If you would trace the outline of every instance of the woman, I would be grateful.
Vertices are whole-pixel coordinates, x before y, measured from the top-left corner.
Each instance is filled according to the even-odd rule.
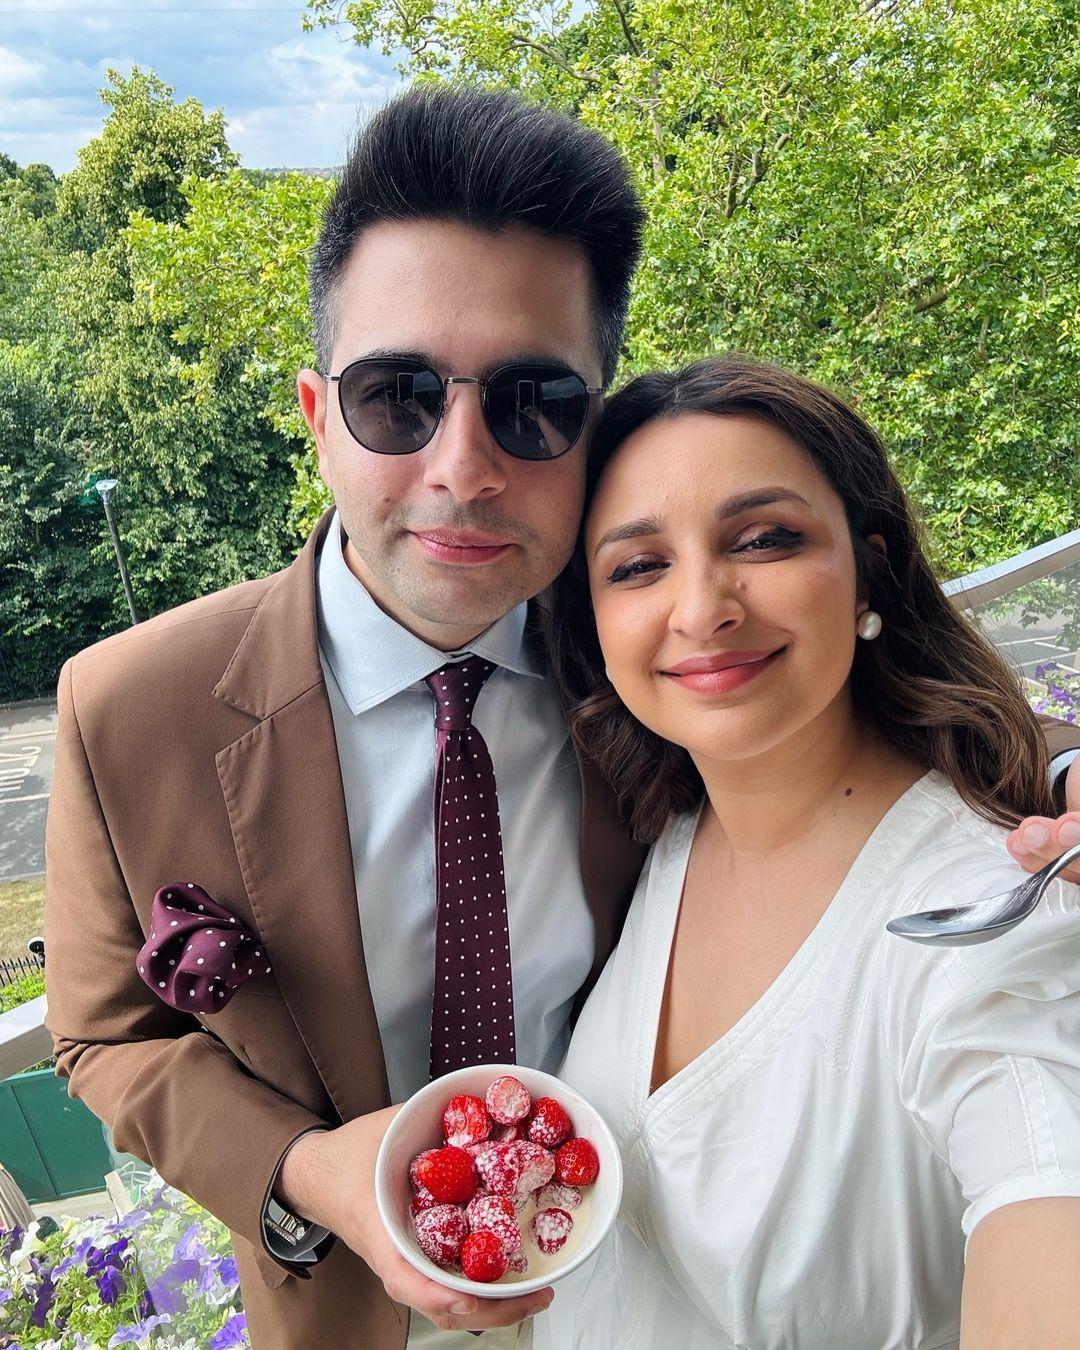
[[[885,933],[889,917],[1006,890],[1023,876],[1007,859],[1002,837],[1026,814],[1052,815],[1038,725],[1001,658],[946,602],[922,553],[907,503],[876,436],[843,402],[810,382],[765,365],[724,358],[633,381],[611,401],[593,445],[586,521],[574,564],[561,583],[550,639],[577,743],[606,773],[650,854],[619,944],[580,1017],[563,1073],[603,1111],[620,1140],[627,1175],[621,1222],[595,1262],[563,1283],[537,1328],[539,1343],[561,1350],[929,1350],[1080,1346],[1080,888],[1057,882],[1032,917],[1006,936],[966,949],[920,947]]]

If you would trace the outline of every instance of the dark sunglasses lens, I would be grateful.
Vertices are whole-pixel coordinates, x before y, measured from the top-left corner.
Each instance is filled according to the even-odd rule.
[[[349,432],[364,447],[377,453],[394,455],[409,454],[425,446],[434,433],[441,413],[442,393],[440,381],[435,373],[420,363],[404,362],[360,361],[346,368],[339,382],[342,415]]]
[[[583,431],[589,408],[589,396],[583,380],[569,369],[519,366],[499,371],[487,384],[487,406],[490,427],[499,444],[510,454],[521,459],[536,460],[555,458],[571,448]]]

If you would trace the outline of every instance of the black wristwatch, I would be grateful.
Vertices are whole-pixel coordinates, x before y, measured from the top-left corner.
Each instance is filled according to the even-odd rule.
[[[335,1235],[328,1229],[292,1212],[272,1195],[287,1148],[272,1177],[264,1198],[261,1215],[263,1244],[268,1253],[280,1264],[302,1278],[310,1278],[310,1268],[324,1258],[335,1241]],[[289,1149],[305,1134],[328,1127],[315,1126],[304,1131],[289,1143]]]

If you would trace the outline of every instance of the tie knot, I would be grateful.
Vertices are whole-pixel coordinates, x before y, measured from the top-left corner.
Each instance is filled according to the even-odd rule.
[[[463,731],[469,729],[476,700],[484,684],[495,668],[494,664],[482,658],[473,656],[461,663],[444,666],[425,679],[435,699],[435,727],[441,731]]]

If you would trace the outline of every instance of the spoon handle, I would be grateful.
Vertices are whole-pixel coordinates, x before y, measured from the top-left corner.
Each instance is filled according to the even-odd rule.
[[[1042,887],[1047,884],[1076,859],[1080,858],[1080,843],[1068,849],[1033,875],[1031,879],[1037,881]]]

